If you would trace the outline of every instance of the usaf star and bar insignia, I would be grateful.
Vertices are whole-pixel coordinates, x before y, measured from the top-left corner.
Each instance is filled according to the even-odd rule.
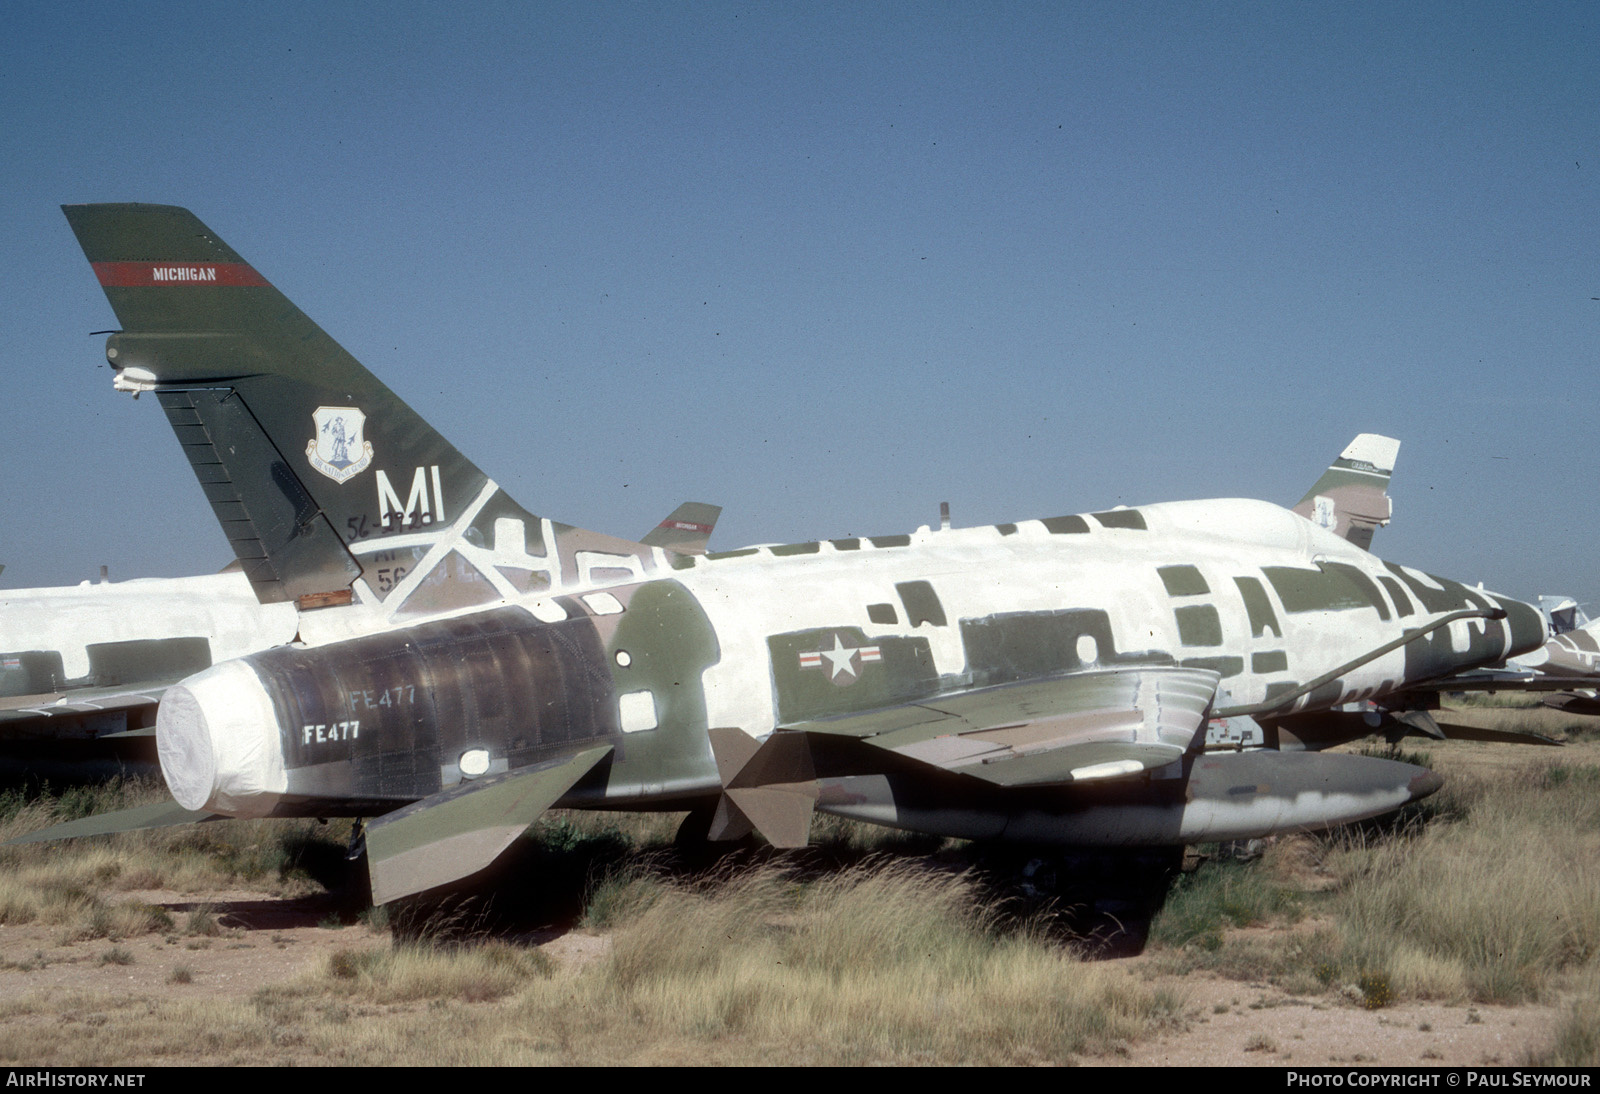
[[[822,649],[811,651],[801,651],[798,656],[800,669],[819,669],[825,672],[830,683],[839,687],[851,686],[860,678],[862,665],[876,663],[883,660],[879,646],[848,646],[837,632],[829,636],[831,644],[825,639]]]

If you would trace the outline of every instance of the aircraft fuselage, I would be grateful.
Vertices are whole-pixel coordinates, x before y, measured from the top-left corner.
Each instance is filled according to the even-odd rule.
[[[733,725],[758,738],[788,726],[1042,677],[1132,666],[1183,666],[1218,674],[1217,708],[1262,705],[1455,610],[1504,608],[1505,618],[1462,620],[1351,668],[1284,708],[1309,711],[1384,695],[1409,684],[1537,648],[1544,624],[1532,606],[1384,562],[1285,510],[1260,501],[1170,503],[1016,524],[748,549],[673,561],[649,580],[573,586],[354,637],[266,651],[194,676],[167,694],[160,729],[164,768],[180,804],[238,815],[375,814],[475,778],[537,764],[587,744],[611,744],[614,754],[562,799],[570,806],[686,808],[716,796],[721,786],[707,730]],[[825,778],[819,808],[903,825],[979,835],[990,828],[1063,832],[1061,815],[1092,812],[1093,795],[1073,786],[1008,798],[953,775],[942,793],[920,778],[896,798],[892,764],[880,772]],[[1078,822],[1074,842],[1145,842],[1165,831],[1177,843],[1190,839],[1158,778],[1143,780],[1156,820],[1130,824],[1129,780],[1120,780],[1115,825]],[[957,807],[977,819],[932,821],[928,813]]]

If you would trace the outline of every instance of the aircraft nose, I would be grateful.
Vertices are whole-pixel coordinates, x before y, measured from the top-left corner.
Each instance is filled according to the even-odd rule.
[[[174,799],[186,809],[204,809],[236,817],[267,816],[286,788],[285,766],[276,713],[270,698],[253,668],[243,661],[219,663],[166,690],[158,708],[156,732],[160,767]]]

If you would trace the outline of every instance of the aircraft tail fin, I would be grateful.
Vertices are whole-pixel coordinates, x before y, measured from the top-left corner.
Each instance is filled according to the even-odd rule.
[[[1546,620],[1549,632],[1553,636],[1560,635],[1585,626],[1590,622],[1589,618],[1583,608],[1572,597],[1542,595],[1537,598],[1539,607]]]
[[[540,520],[514,502],[470,461],[186,209],[142,203],[64,206],[64,211],[123,329],[109,338],[106,351],[120,391],[155,392],[255,591],[263,602],[294,600],[303,610],[361,601],[381,603],[390,614],[431,614],[524,593],[642,576],[654,553],[647,546]]]
[[[1400,444],[1398,440],[1375,434],[1360,434],[1353,440],[1293,509],[1297,513],[1342,537],[1364,550],[1369,549],[1375,529],[1387,525],[1392,517],[1392,503],[1386,491],[1394,469]]]
[[[641,539],[642,543],[667,549],[682,554],[704,554],[721,512],[721,507],[707,503],[685,502],[679,506],[664,520]]]

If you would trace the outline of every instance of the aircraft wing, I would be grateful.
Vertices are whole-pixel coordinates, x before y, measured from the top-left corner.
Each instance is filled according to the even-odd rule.
[[[1535,670],[1487,669],[1457,675],[1430,682],[1412,690],[1430,694],[1476,691],[1499,692],[1531,692],[1548,693],[1541,699],[1544,706],[1570,714],[1588,717],[1600,716],[1600,698],[1595,697],[1600,685],[1600,675],[1578,673],[1551,673]],[[1485,736],[1490,732],[1477,727],[1441,723],[1448,736],[1458,736],[1464,739],[1528,741],[1531,736],[1534,743],[1549,744],[1559,743],[1542,736],[1523,732],[1510,732],[1495,736]]]
[[[154,708],[168,685],[161,685],[132,688],[117,686],[77,688],[62,692],[0,697],[0,728],[24,728],[30,725],[41,726],[58,719],[66,719]],[[148,732],[143,730],[132,730],[133,734]]]
[[[1220,677],[1212,671],[1163,666],[1141,666],[1089,672],[971,690],[875,711],[781,726],[781,730],[850,737],[920,762],[1008,787],[1063,783],[1130,775],[1179,760],[1203,731]]]
[[[1600,678],[1594,675],[1560,674],[1500,669],[1463,673],[1418,685],[1420,690],[1443,692],[1480,691],[1570,691],[1600,687]]]

